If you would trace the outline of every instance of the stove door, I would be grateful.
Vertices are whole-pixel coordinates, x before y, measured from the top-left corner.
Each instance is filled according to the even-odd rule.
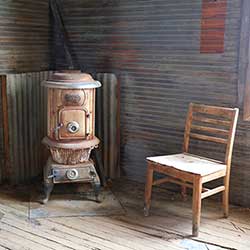
[[[88,112],[84,109],[81,107],[65,107],[59,111],[59,121],[60,127],[58,133],[59,140],[60,139],[85,139],[88,134],[87,129],[87,122]]]

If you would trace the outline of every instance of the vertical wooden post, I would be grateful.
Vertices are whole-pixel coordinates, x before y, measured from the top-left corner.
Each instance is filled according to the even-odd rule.
[[[222,199],[223,209],[224,217],[227,218],[229,214],[229,181],[230,175],[226,175],[224,178],[224,183],[225,189],[222,194]]]
[[[190,132],[192,121],[193,104],[191,103],[190,102],[188,112],[186,120],[184,136],[183,151],[183,152],[187,153],[189,148]]]
[[[183,185],[181,187],[181,194],[183,201],[186,201],[187,199],[187,187]]]
[[[242,107],[244,103],[243,115],[243,119],[248,120],[250,119],[250,110],[249,101],[250,99],[249,92],[247,92],[246,88],[249,88],[249,81],[250,83],[249,74],[249,61],[250,33],[250,1],[248,0],[242,0],[241,11],[241,25],[239,50],[238,67],[238,103],[239,107]]]
[[[153,185],[153,168],[152,168],[150,163],[148,163],[147,173],[147,177],[145,187],[145,198],[144,211],[144,215],[147,216],[149,215],[149,211],[151,203],[152,183]]]
[[[238,63],[239,61],[238,70],[238,102],[241,107],[242,102],[243,104],[243,120],[248,121],[250,120],[250,59],[249,61],[250,55],[250,40],[249,36],[250,32],[250,1],[248,0],[243,0],[242,2],[241,15],[241,26],[240,39],[239,54],[239,58]]]
[[[2,100],[2,104],[3,122],[3,126],[4,146],[4,165],[2,170],[3,176],[3,182],[6,182],[10,180],[11,173],[10,164],[10,158],[9,139],[9,131],[8,112],[7,93],[7,85],[6,76],[4,75],[2,76],[0,76],[1,80],[1,84]]]
[[[226,174],[226,175],[224,178],[224,182],[225,190],[223,191],[222,198],[223,207],[224,217],[227,218],[229,214],[229,185],[230,179],[231,165],[233,148],[236,130],[237,122],[239,113],[239,109],[235,109],[233,119],[231,122],[230,130],[229,133],[228,142],[226,150],[225,162],[227,167]]]
[[[193,202],[192,206],[193,220],[192,232],[193,236],[197,237],[199,232],[200,223],[201,209],[201,198],[202,186],[201,177],[198,175],[197,174],[194,178],[193,185]]]
[[[188,153],[189,148],[190,134],[191,126],[192,122],[193,104],[191,103],[190,102],[188,112],[185,125],[184,139],[183,148],[183,152]],[[187,189],[186,186],[181,186],[181,193],[183,200],[186,200],[187,193]]]

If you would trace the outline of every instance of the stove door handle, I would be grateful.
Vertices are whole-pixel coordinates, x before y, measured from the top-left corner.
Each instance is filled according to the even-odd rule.
[[[90,112],[86,109],[84,109],[86,113],[86,136],[89,136],[90,132],[90,123],[89,125],[90,117]]]
[[[57,126],[57,127],[54,128],[54,132],[56,140],[57,139],[59,139],[59,129],[63,127],[64,126],[63,123],[59,123]]]

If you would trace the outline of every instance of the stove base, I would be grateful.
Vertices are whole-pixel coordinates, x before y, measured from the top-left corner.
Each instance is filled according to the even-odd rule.
[[[83,183],[91,183],[95,196],[97,202],[100,202],[99,198],[100,186],[100,180],[95,168],[94,164],[92,160],[86,161],[88,162],[72,165],[65,165],[57,163],[50,157],[47,162],[46,166],[44,168],[44,190],[45,198],[40,202],[46,204],[48,201],[51,193],[55,184],[60,183],[76,183],[74,182]]]

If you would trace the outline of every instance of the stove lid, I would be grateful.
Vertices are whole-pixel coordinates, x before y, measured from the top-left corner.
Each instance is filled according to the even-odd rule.
[[[42,85],[49,88],[71,89],[83,89],[96,88],[101,87],[101,83],[100,82],[93,79],[91,75],[86,73],[82,73],[79,71],[66,70],[68,71],[58,71],[49,76],[48,80],[42,82]]]

